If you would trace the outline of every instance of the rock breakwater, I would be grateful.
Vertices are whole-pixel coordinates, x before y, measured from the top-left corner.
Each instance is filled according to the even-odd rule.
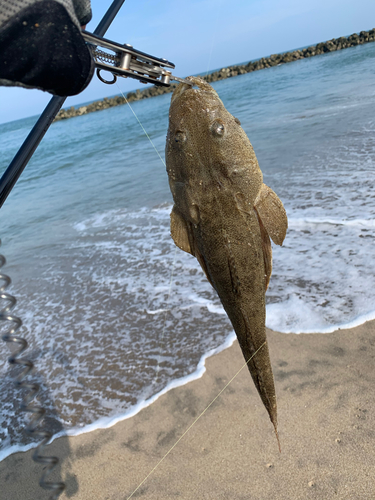
[[[295,61],[301,59],[323,54],[375,41],[375,28],[368,31],[361,31],[359,34],[355,33],[347,37],[341,37],[337,39],[332,39],[307,48],[292,51],[279,54],[272,54],[271,56],[262,58],[253,62],[251,61],[245,64],[229,66],[218,71],[213,72],[203,77],[209,83],[247,73]],[[125,104],[125,99],[121,96],[116,96],[109,98],[105,98],[77,108],[73,107],[60,110],[54,121],[66,119],[87,114],[96,111],[116,106]],[[126,99],[131,102],[171,92],[175,89],[176,84],[173,84],[169,87],[149,87],[142,90],[137,90],[126,95]]]

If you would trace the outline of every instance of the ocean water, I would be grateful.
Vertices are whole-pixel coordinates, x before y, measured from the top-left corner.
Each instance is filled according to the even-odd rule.
[[[56,434],[74,434],[110,424],[134,413],[154,400],[160,392],[203,374],[205,357],[230,344],[235,336],[217,297],[194,258],[174,247],[169,231],[169,216],[172,201],[164,165],[126,105],[53,124],[0,212],[2,252],[7,258],[6,272],[13,280],[11,291],[19,300],[14,312],[23,319],[22,335],[29,341],[28,356],[35,362],[34,378],[41,383],[40,401],[48,410],[46,425]],[[375,319],[374,254],[375,214],[375,71],[374,66],[375,44],[368,44],[228,79],[213,84],[229,111],[239,118],[253,145],[267,184],[274,189],[285,205],[290,225],[283,247],[274,247],[273,274],[267,296],[267,327],[286,333],[325,333]],[[8,364],[9,347],[3,343],[0,353],[0,458],[34,443],[23,435],[24,417],[18,410],[22,395],[13,385]],[[164,152],[170,94],[131,104],[162,157]],[[0,170],[4,171],[35,121],[31,118],[0,125]]]

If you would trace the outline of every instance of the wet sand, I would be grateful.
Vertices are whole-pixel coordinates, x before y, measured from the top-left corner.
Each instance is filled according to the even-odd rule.
[[[375,320],[353,329],[337,331],[331,334],[285,334],[269,331],[268,335],[278,397],[279,431],[282,450],[280,455],[272,426],[246,368],[237,377],[182,438],[158,466],[159,462],[241,367],[244,360],[237,344],[206,361],[207,372],[200,379],[168,392],[135,416],[104,430],[99,430],[71,438],[59,438],[48,448],[63,460],[53,478],[66,480],[67,489],[60,498],[82,500],[126,500],[146,477],[151,474],[131,498],[150,499],[213,499],[254,500],[327,499],[373,500],[375,496]],[[37,484],[43,467],[31,461],[31,452],[13,454],[0,464],[0,498],[6,500],[43,500],[49,497]]]

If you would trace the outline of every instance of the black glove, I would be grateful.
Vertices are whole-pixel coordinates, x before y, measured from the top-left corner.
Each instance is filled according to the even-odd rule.
[[[95,67],[91,53],[82,36],[80,26],[86,24],[91,18],[90,0],[75,0],[74,6],[71,0],[2,0],[0,4],[0,84],[40,89],[61,96],[68,96],[77,94],[83,91],[91,80]]]

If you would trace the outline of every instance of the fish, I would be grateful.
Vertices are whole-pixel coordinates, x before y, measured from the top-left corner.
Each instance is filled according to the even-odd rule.
[[[181,84],[176,87],[171,98],[165,156],[169,184],[174,203],[170,217],[170,228],[173,241],[182,250],[196,257],[208,280],[217,293],[233,327],[253,381],[273,425],[279,448],[280,444],[277,427],[277,405],[275,387],[266,334],[266,305],[265,294],[269,284],[272,270],[272,251],[270,237],[276,245],[282,245],[287,232],[288,222],[284,206],[273,190],[263,183],[263,176],[252,146],[238,119],[231,115],[212,86],[199,77],[187,77],[192,84]]]

